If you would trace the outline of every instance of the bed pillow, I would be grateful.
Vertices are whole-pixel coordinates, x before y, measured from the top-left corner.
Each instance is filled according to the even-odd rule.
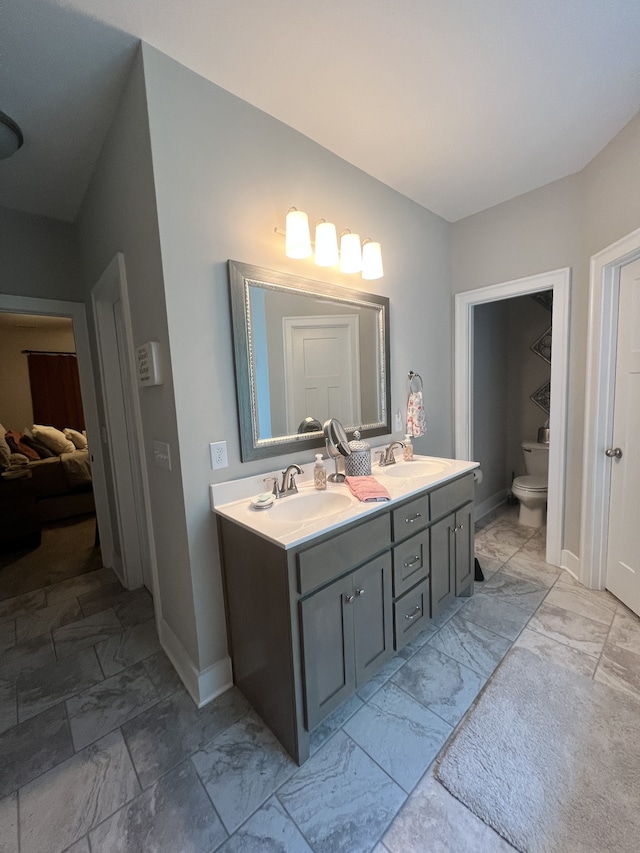
[[[70,440],[66,438],[63,432],[51,426],[41,425],[34,424],[31,430],[32,434],[35,439],[43,444],[57,455],[66,452],[71,452],[75,450],[75,445]]]
[[[22,436],[17,430],[8,430],[5,435],[5,439],[10,448],[13,453],[22,454],[30,460],[32,461],[36,461],[40,459],[38,453],[22,441]]]
[[[81,450],[86,450],[88,446],[87,438],[80,432],[71,428],[64,428],[64,436],[73,443],[76,449]]]
[[[5,437],[5,429],[0,423],[0,467],[5,468],[9,466],[11,451]]]
[[[23,434],[21,439],[22,443],[33,449],[38,455],[39,459],[55,457],[57,455],[50,450],[44,445],[36,440],[31,436],[24,433]]]

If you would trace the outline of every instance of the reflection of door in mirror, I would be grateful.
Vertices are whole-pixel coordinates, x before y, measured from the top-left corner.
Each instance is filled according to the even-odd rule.
[[[356,314],[342,316],[284,317],[283,321],[286,416],[286,430],[290,435],[296,432],[300,423],[308,416],[322,422],[334,416],[344,423],[352,424],[360,422],[360,408],[359,319]]]

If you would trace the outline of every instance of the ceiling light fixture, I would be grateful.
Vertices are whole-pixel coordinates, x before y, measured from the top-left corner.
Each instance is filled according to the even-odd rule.
[[[19,126],[7,115],[0,110],[0,159],[6,159],[10,157],[23,145],[24,139],[22,132]]]

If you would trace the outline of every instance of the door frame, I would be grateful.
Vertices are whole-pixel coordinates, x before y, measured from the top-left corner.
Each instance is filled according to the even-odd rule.
[[[621,267],[640,258],[640,228],[592,256],[590,266],[589,321],[587,344],[587,368],[585,390],[585,423],[583,453],[583,479],[581,509],[580,566],[580,580],[587,588],[605,589],[608,540],[611,464],[603,452],[612,440],[617,337],[618,304]]]
[[[57,317],[65,317],[72,320],[77,357],[79,378],[91,461],[93,487],[103,564],[107,567],[113,567],[113,536],[106,485],[105,464],[102,449],[101,433],[87,323],[86,311],[84,303],[32,297],[18,296],[0,293],[0,311],[8,313],[32,314]]]
[[[566,452],[569,346],[570,297],[571,291],[571,267],[548,272],[455,294],[454,336],[454,398],[455,412],[454,421],[455,455],[457,459],[470,459],[473,446],[474,308],[479,305],[553,289],[552,340],[550,418],[550,437],[546,553],[546,562],[560,567],[562,558],[563,532],[566,479]]]

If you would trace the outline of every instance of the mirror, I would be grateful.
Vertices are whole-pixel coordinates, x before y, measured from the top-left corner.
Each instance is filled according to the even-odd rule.
[[[264,269],[229,260],[229,274],[242,461],[249,461],[324,445],[323,424],[328,418],[338,418],[348,431],[359,428],[363,437],[391,433],[390,411],[389,302],[388,298]]]

